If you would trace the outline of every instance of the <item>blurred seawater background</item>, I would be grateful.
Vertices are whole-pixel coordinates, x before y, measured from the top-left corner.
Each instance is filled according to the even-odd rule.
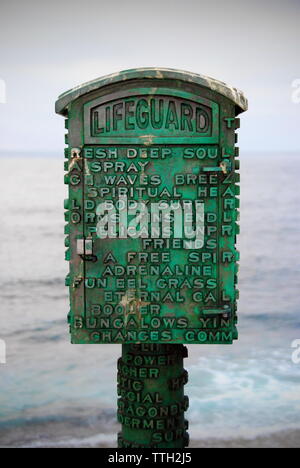
[[[63,181],[63,158],[3,154],[0,160],[2,179],[0,250],[2,262],[0,272],[0,339],[5,339],[7,346],[7,364],[0,367],[0,445],[13,446],[97,446],[101,445],[116,446],[116,364],[122,348],[118,345],[70,346],[67,322],[68,297],[64,282],[68,263],[64,262],[63,199],[68,196]],[[275,444],[276,433],[286,433],[287,438],[300,427],[300,365],[292,363],[292,341],[300,338],[300,318],[299,283],[300,257],[298,241],[300,224],[298,163],[300,155],[291,153],[253,154],[241,154],[241,234],[237,243],[241,254],[239,281],[239,341],[232,346],[189,346],[189,358],[184,362],[190,376],[186,391],[190,398],[190,407],[187,416],[190,422],[190,434],[195,444],[213,439],[233,440],[240,439],[252,440],[260,436],[269,438],[269,445]]]

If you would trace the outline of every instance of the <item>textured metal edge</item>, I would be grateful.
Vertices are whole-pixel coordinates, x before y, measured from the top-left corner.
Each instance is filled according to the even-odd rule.
[[[135,79],[172,79],[195,84],[208,88],[230,99],[237,107],[237,114],[248,109],[248,102],[242,91],[229,86],[225,83],[207,76],[185,71],[165,68],[137,68],[123,71],[101,77],[78,86],[60,95],[55,105],[55,110],[57,114],[65,115],[69,104],[80,97],[84,95],[108,85]]]

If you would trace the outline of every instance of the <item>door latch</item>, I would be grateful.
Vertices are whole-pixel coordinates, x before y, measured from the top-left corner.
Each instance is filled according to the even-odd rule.
[[[81,239],[77,239],[77,254],[84,260],[89,261],[93,261],[93,262],[97,261],[97,257],[93,254],[93,239],[91,238],[79,238]]]

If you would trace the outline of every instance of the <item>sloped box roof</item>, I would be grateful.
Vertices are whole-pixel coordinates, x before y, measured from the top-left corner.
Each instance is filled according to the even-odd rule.
[[[237,108],[237,114],[248,109],[248,102],[243,93],[237,89],[229,86],[223,82],[217,80],[206,76],[185,71],[165,68],[140,68],[127,70],[101,77],[78,86],[60,95],[56,103],[55,109],[58,114],[65,115],[67,111],[69,104],[80,97],[96,90],[112,84],[121,83],[129,80],[142,79],[159,79],[178,80],[184,82],[192,83],[207,88],[224,96],[234,102]]]

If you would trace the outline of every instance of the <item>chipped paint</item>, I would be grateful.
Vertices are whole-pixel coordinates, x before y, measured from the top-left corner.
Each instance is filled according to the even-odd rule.
[[[146,306],[150,304],[150,302],[141,301],[140,299],[133,297],[132,298],[133,293],[136,293],[136,290],[131,289],[127,291],[126,292],[119,303],[124,309],[124,325],[126,329],[128,322],[128,318],[129,320],[130,316],[134,315],[138,322],[142,321],[141,320],[141,315],[140,308],[144,306]]]
[[[150,134],[148,135],[143,135],[139,137],[145,146],[151,146],[153,144],[153,140],[155,137],[155,136]]]

